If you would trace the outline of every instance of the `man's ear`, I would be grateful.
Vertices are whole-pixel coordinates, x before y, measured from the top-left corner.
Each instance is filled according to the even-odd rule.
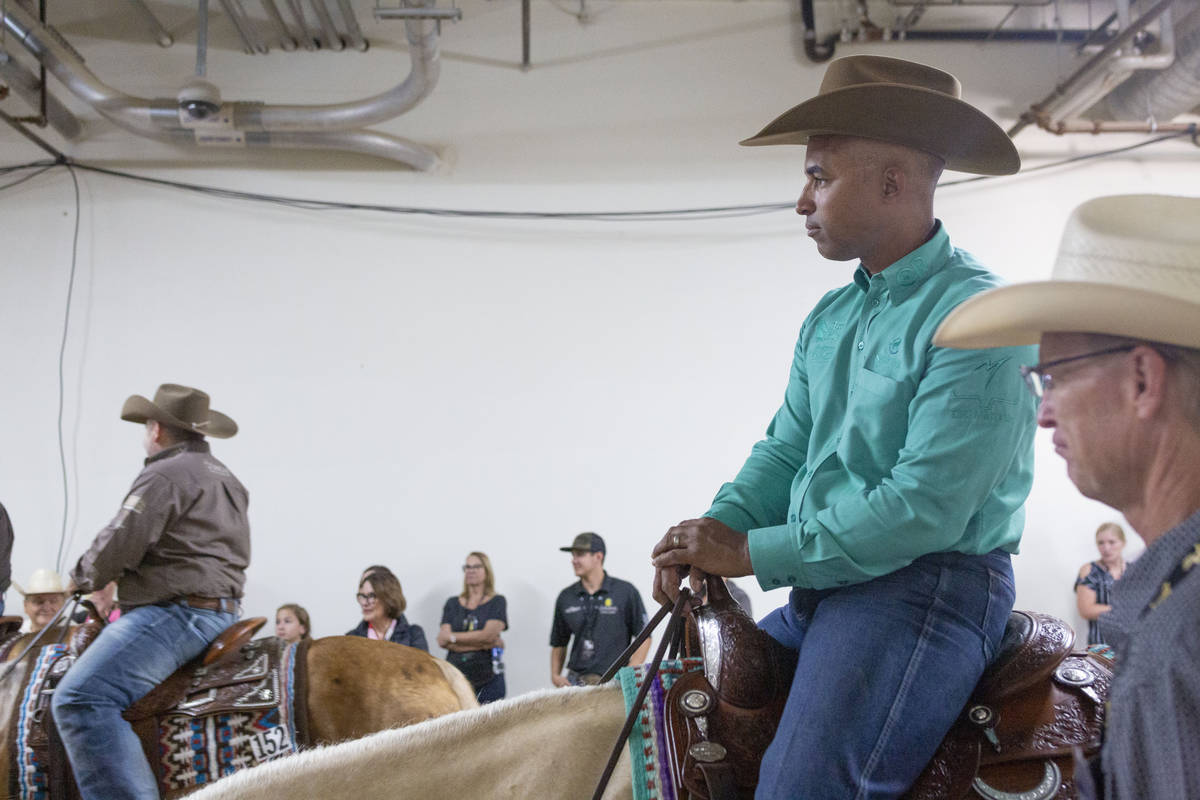
[[[1133,373],[1136,388],[1134,398],[1135,409],[1139,419],[1149,419],[1158,414],[1166,400],[1168,376],[1168,365],[1166,359],[1154,348],[1142,345],[1137,347],[1132,351]]]
[[[904,187],[905,177],[904,172],[897,166],[893,165],[884,169],[883,174],[883,197],[885,200],[894,199],[900,195]]]

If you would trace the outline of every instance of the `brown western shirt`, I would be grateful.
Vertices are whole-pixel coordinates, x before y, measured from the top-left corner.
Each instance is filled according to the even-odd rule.
[[[173,600],[192,595],[215,598],[241,597],[250,556],[250,535],[247,514],[248,492],[231,471],[211,455],[206,440],[176,444],[147,459],[115,518],[99,534],[72,571],[71,578],[81,591],[91,591],[117,579],[120,604],[125,608]]]

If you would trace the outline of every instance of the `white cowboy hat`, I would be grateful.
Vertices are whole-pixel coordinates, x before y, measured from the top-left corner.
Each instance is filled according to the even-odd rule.
[[[961,99],[961,84],[952,74],[920,63],[876,55],[854,55],[835,60],[828,66],[817,95],[789,109],[753,136],[740,142],[744,146],[806,144],[811,136],[835,134],[869,138],[898,144],[939,155],[950,170],[993,175],[1015,174],[1020,169],[1020,158],[1008,134],[985,114]]]
[[[61,578],[53,569],[41,568],[34,571],[24,588],[16,581],[12,581],[12,585],[21,595],[30,595],[60,593],[66,593],[66,588]]]
[[[959,348],[981,348],[1036,344],[1044,332],[1066,332],[1108,334],[1200,349],[1200,198],[1154,195],[1123,195],[1093,199],[1077,207],[1067,222],[1050,280],[1002,287],[973,296],[954,309],[941,324],[934,337],[934,345]]]

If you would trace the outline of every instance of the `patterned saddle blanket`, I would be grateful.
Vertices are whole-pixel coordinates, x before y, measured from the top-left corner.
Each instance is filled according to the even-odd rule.
[[[237,770],[293,753],[307,744],[304,667],[307,643],[283,646],[271,637],[243,643],[206,666],[204,654],[186,665],[124,713],[139,737],[164,798],[185,794]],[[67,644],[53,644],[40,649],[19,697],[19,708],[14,717],[16,762],[8,793],[23,800],[72,800],[79,797],[49,708],[54,688],[77,656]]]

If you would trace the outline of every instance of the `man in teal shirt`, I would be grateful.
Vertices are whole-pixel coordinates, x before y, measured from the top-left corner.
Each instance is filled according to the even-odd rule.
[[[854,56],[831,63],[818,96],[790,110],[743,144],[806,144],[806,185],[796,207],[820,253],[829,260],[858,260],[851,284],[826,294],[801,327],[783,405],[735,479],[721,488],[705,517],[672,527],[654,549],[657,600],[675,597],[680,566],[691,565],[694,584],[705,573],[726,576],[754,574],[764,589],[792,586],[789,602],[759,623],[770,635],[799,654],[796,675],[776,737],[762,759],[758,798],[893,798],[904,793],[936,750],[999,644],[1014,598],[1010,555],[1016,552],[1023,524],[1022,506],[1031,484],[1035,408],[1017,368],[1032,355],[1027,349],[957,351],[932,346],[933,332],[957,303],[1000,283],[969,254],[952,246],[944,226],[933,215],[933,192],[943,167],[985,174],[1015,173],[1020,161],[1007,136],[983,114],[961,100],[957,79],[931,67],[879,56]]]

